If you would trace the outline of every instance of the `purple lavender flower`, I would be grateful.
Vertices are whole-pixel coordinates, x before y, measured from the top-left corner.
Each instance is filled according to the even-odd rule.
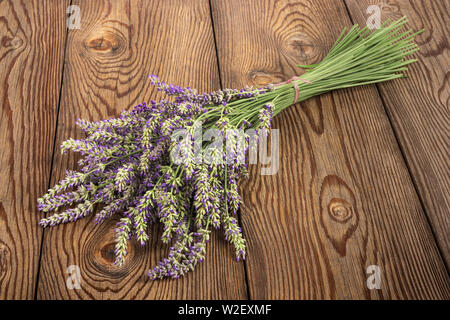
[[[67,172],[67,176],[38,200],[38,209],[45,212],[56,211],[63,207],[76,206],[41,220],[40,224],[44,227],[75,221],[93,213],[95,205],[100,208],[95,217],[95,224],[115,215],[122,216],[116,228],[116,264],[122,265],[126,256],[128,240],[133,236],[144,246],[149,240],[149,224],[157,222],[163,225],[162,243],[171,243],[170,255],[149,272],[151,278],[173,277],[178,279],[204,260],[211,228],[224,228],[226,240],[234,245],[238,259],[245,258],[245,242],[235,216],[240,204],[237,182],[247,172],[245,162],[236,160],[247,150],[245,146],[246,141],[230,133],[244,127],[269,128],[273,112],[271,104],[266,104],[259,112],[259,119],[254,112],[241,114],[235,106],[240,100],[250,104],[260,95],[274,89],[269,87],[259,89],[247,87],[240,90],[226,89],[200,94],[195,90],[161,82],[157,76],[150,76],[152,83],[161,91],[174,98],[174,101],[163,100],[140,104],[116,118],[92,122],[79,119],[77,123],[88,136],[84,139],[68,139],[61,146],[63,152],[70,150],[81,153],[83,157],[79,162],[80,172]],[[209,163],[201,162],[191,148],[198,147],[204,152],[207,146],[195,142],[196,120],[201,120],[206,128],[217,128],[226,143],[221,147],[213,148],[213,161]],[[177,164],[171,161],[171,154],[174,150],[173,136],[179,129],[186,129],[188,133],[182,151],[186,157],[183,163]],[[232,122],[239,117],[239,123]]]

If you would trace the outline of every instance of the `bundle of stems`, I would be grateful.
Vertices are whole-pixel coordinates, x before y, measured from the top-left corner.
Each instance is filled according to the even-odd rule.
[[[93,122],[79,119],[77,123],[88,136],[84,139],[69,139],[62,144],[62,152],[71,149],[85,156],[79,161],[80,170],[67,172],[67,176],[38,200],[38,210],[55,213],[39,221],[43,227],[72,222],[96,212],[94,222],[99,223],[117,214],[120,218],[116,230],[116,264],[121,265],[125,262],[129,240],[133,235],[143,246],[150,240],[150,224],[158,223],[163,225],[162,243],[170,243],[169,256],[148,272],[152,279],[182,276],[203,261],[212,228],[223,229],[226,239],[234,246],[237,260],[245,259],[245,241],[238,223],[237,214],[241,201],[238,189],[239,179],[248,175],[245,159],[253,138],[247,130],[253,130],[259,137],[267,135],[273,117],[293,104],[332,90],[381,82],[403,77],[407,65],[417,60],[404,58],[419,50],[413,39],[419,32],[403,31],[406,17],[391,23],[387,22],[374,32],[354,25],[349,31],[343,30],[327,56],[319,64],[298,66],[307,70],[301,77],[295,77],[286,82],[260,88],[226,89],[199,94],[196,90],[163,83],[155,76],[150,76],[153,85],[174,99],[140,104],[129,111],[125,111],[117,118]],[[219,139],[197,142],[199,123],[201,135],[216,129]],[[227,143],[217,144],[221,138]]]
[[[410,30],[404,31],[404,26],[407,22],[407,18],[403,17],[391,23],[390,20],[385,21],[380,28],[372,32],[368,27],[361,28],[355,25],[346,33],[346,27],[341,33],[327,55],[319,64],[309,65],[298,65],[298,67],[309,70],[297,79],[292,80],[297,83],[300,92],[298,102],[303,101],[315,96],[337,89],[377,83],[404,77],[403,71],[407,71],[407,65],[417,61],[417,59],[404,59],[420,49],[413,41],[416,36],[425,30],[420,30],[414,33]],[[280,86],[276,86],[274,91],[268,92],[254,100],[250,99],[246,101],[238,100],[230,105],[237,106],[236,116],[232,122],[238,126],[243,119],[252,123],[256,120],[259,107],[262,103],[272,102],[274,106],[274,116],[294,103],[295,92],[291,83],[287,83]]]

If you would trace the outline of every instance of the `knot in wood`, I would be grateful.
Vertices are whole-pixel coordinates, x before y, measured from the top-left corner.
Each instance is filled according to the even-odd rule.
[[[353,214],[352,205],[348,202],[342,199],[336,198],[332,198],[334,199],[331,199],[328,205],[328,211],[331,217],[335,220],[339,222],[343,223],[345,222],[351,218]]]
[[[250,82],[256,86],[261,87],[265,86],[271,83],[277,83],[282,81],[284,76],[280,74],[262,70],[254,70],[249,73],[248,77]]]
[[[107,31],[100,34],[92,36],[85,40],[85,46],[87,50],[92,51],[97,53],[112,54],[119,54],[125,46],[125,42],[122,36],[119,34]]]
[[[314,40],[309,37],[310,36],[304,35],[293,35],[287,39],[285,45],[287,53],[292,57],[299,58],[303,61],[307,61],[312,60],[320,54],[320,50],[317,49],[318,44],[315,44]]]
[[[115,251],[114,253],[115,247],[115,243],[111,242],[103,245],[100,250],[100,255],[103,261],[107,264],[113,265],[115,260]]]
[[[21,38],[17,37],[13,37],[3,36],[1,40],[1,46],[5,48],[13,49],[17,49],[22,46],[23,42],[23,41]]]

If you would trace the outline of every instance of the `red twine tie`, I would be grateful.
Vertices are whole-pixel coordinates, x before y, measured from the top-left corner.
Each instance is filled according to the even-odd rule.
[[[306,83],[312,84],[311,83],[310,81],[297,76],[295,76],[290,79],[286,81],[279,83],[278,83],[273,86],[277,87],[286,84],[292,84],[295,91],[295,94],[293,104],[297,103],[300,94],[300,90],[297,83],[296,84],[295,80],[300,80]]]

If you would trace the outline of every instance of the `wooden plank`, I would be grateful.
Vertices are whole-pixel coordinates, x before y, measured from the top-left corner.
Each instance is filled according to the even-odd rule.
[[[155,73],[168,82],[194,86],[201,90],[213,90],[219,87],[217,64],[208,1],[189,0],[151,1],[89,1],[73,1],[81,10],[81,29],[70,31],[68,38],[67,65],[65,69],[61,109],[58,127],[57,144],[68,138],[82,135],[74,125],[76,118],[95,120],[116,116],[121,110],[162,96],[151,88],[147,75]],[[243,265],[234,261],[232,249],[226,244],[221,233],[215,233],[208,249],[207,259],[195,271],[179,280],[151,281],[145,273],[167,254],[156,231],[149,247],[142,247],[132,240],[128,256],[123,267],[114,266],[114,227],[117,220],[95,225],[90,217],[76,223],[56,227],[45,232],[45,238],[38,295],[39,299],[176,299],[184,298],[199,299],[246,298],[246,292]],[[75,168],[75,156],[62,157],[58,155],[55,160],[54,182],[63,176],[65,169]],[[67,269],[71,265],[79,265],[81,278],[81,289],[69,290],[66,285]]]
[[[366,86],[324,95],[293,107],[280,114],[273,125],[280,130],[280,169],[274,176],[260,176],[259,165],[250,168],[250,178],[242,186],[243,199],[246,205],[242,211],[244,231],[249,243],[247,266],[250,298],[255,299],[350,299],[449,298],[449,285],[447,273],[399,149],[375,86]],[[241,87],[247,84],[261,86],[287,79],[301,72],[295,65],[317,63],[323,58],[343,28],[352,25],[343,2],[331,0],[309,1],[259,1],[257,7],[251,1],[212,1],[213,17],[217,40],[221,75],[224,87]],[[368,277],[367,268],[372,265],[380,266],[381,290],[369,290],[366,283]]]
[[[0,299],[33,299],[38,269],[42,232],[37,223],[41,216],[37,213],[36,198],[47,189],[52,156],[62,71],[66,23],[65,11],[69,1],[30,1],[25,4],[21,1],[0,1],[0,168]],[[54,17],[52,23],[48,23],[47,16]]]
[[[395,19],[402,16],[407,16],[409,20],[408,27],[417,30],[425,28],[425,32],[416,38],[421,50],[414,56],[420,60],[410,67],[408,73],[409,79],[405,81],[401,80],[378,85],[388,113],[409,167],[415,184],[430,221],[448,268],[450,264],[450,208],[449,133],[450,124],[449,111],[449,100],[450,92],[448,81],[449,47],[448,43],[450,6],[448,1],[406,1],[398,0],[387,3],[381,2],[347,0],[347,4],[352,18],[356,23],[365,24],[368,16],[366,12],[368,5],[380,5],[382,22],[388,18]]]

